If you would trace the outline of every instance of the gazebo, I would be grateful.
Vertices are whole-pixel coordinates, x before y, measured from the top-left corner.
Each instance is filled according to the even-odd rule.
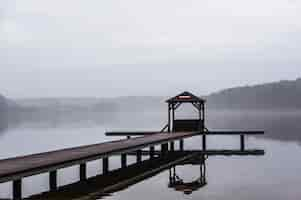
[[[205,128],[205,124],[204,126],[205,120],[205,100],[189,92],[186,91],[182,93],[167,100],[166,101],[168,104],[168,132],[192,131],[198,131],[203,132]],[[175,111],[184,103],[189,103],[193,105],[197,110],[199,114],[197,119],[176,119],[175,116]]]

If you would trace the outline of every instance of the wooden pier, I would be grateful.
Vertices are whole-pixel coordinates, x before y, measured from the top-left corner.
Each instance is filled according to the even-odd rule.
[[[104,183],[104,187],[112,187],[110,180],[116,180],[108,178],[115,174],[110,169],[110,164],[109,160],[111,156],[120,155],[121,169],[128,169],[127,160],[127,155],[132,155],[136,156],[136,167],[143,167],[142,155],[148,155],[151,162],[161,159],[158,163],[163,165],[156,168],[162,169],[181,160],[190,158],[194,156],[233,155],[263,155],[265,150],[255,149],[245,149],[245,135],[255,135],[264,134],[264,131],[209,131],[205,126],[205,100],[195,96],[187,92],[181,94],[168,100],[168,123],[161,131],[121,132],[107,132],[106,136],[126,136],[126,139],[84,146],[66,149],[19,157],[0,160],[0,183],[12,181],[12,191],[14,200],[22,200],[22,178],[43,173],[49,173],[49,183],[50,193],[60,190],[57,183],[57,170],[75,165],[79,165],[79,181],[83,182],[87,181],[87,162],[97,160],[102,160],[102,177],[106,177],[107,183]],[[208,149],[206,140],[208,135],[238,135],[240,138],[240,145],[235,149]],[[199,119],[175,119],[175,111],[182,103],[191,103],[199,112]],[[195,150],[184,150],[184,139],[193,137],[197,135],[201,143],[200,148]],[[131,177],[119,175],[124,178],[124,182],[131,180]],[[179,149],[175,150],[175,141],[179,141]],[[156,145],[160,145],[160,151],[154,149]],[[147,169],[144,174],[143,177],[147,174]],[[149,150],[144,150],[149,147]]]
[[[113,170],[108,174],[100,174],[94,177],[92,177],[84,181],[79,181],[75,183],[57,188],[59,189],[55,191],[51,191],[29,197],[30,200],[40,200],[44,199],[51,200],[56,200],[61,198],[59,197],[65,197],[62,199],[100,199],[105,196],[110,194],[124,189],[136,184],[149,178],[161,172],[179,164],[185,162],[185,164],[193,164],[189,160],[197,156],[197,153],[173,152],[168,154],[168,156],[163,157],[159,156],[154,158],[148,158],[147,160],[143,160],[141,163],[135,163],[131,164],[126,167]]]
[[[245,148],[245,138],[246,136],[255,135],[263,135],[264,133],[264,131],[206,131],[202,132],[199,132],[199,135],[203,137],[202,142],[203,152],[204,154],[208,154],[210,150],[207,152],[206,153],[207,147],[207,138],[206,136],[214,135],[233,136],[237,135],[240,136],[240,149],[238,150],[232,150],[232,152],[237,151],[235,152],[242,153],[240,154],[246,153]],[[138,131],[140,132],[106,132],[106,135],[109,136],[125,136],[128,138],[145,135],[153,135],[159,132],[142,132]],[[184,144],[182,140],[180,140],[180,148],[182,151],[184,147],[183,146]],[[228,151],[226,150],[214,150],[216,153],[221,152]]]
[[[162,154],[166,153],[168,149],[167,143],[170,142],[195,136],[200,134],[197,132],[179,132],[172,134],[162,133],[154,134],[154,135],[115,141],[79,147],[60,150],[25,156],[1,160],[0,161],[0,183],[11,181],[13,181],[13,193],[14,199],[22,199],[22,178],[38,174],[49,172],[49,182],[51,190],[56,190],[57,186],[57,170],[63,168],[75,165],[79,165],[79,176],[81,180],[85,180],[86,176],[86,164],[87,162],[99,159],[103,159],[103,173],[105,174],[109,172],[109,157],[115,155],[123,155],[121,160],[124,167],[126,162],[126,154],[135,151],[137,154],[137,162],[141,161],[141,149],[148,147],[152,147],[151,150],[156,145],[162,145],[161,148]]]

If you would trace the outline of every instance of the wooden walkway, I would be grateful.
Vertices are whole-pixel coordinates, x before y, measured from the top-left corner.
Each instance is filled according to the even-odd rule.
[[[238,135],[263,135],[264,133],[264,131],[254,130],[256,131],[241,131],[233,130],[230,130],[226,131],[209,131],[199,132],[200,135]],[[106,136],[141,136],[157,134],[160,131],[137,131],[121,132],[115,131],[117,132],[105,132]]]
[[[59,189],[55,191],[42,193],[43,194],[34,195],[25,199],[36,200],[41,200],[78,199],[101,199],[105,196],[110,194],[127,188],[138,183],[147,179],[171,167],[180,163],[185,162],[189,163],[189,160],[195,157],[198,158],[196,153],[174,152],[176,153],[170,153],[165,157],[158,157],[151,159],[145,160],[140,163],[135,163],[126,167],[113,170],[108,174],[101,174],[83,181],[81,181],[58,188]]]
[[[197,132],[179,132],[171,134],[163,133],[154,134],[150,136],[139,137],[126,140],[121,140],[110,142],[78,147],[43,153],[7,159],[3,160],[0,160],[0,183],[14,180],[18,180],[24,177],[30,176],[42,173],[56,170],[62,168],[68,167],[74,165],[85,163],[89,161],[111,156],[111,155],[132,152],[150,146],[162,144],[169,142],[194,136],[200,134]]]
[[[261,149],[246,149],[242,151],[243,150],[237,149],[238,150],[232,149],[208,149],[206,150],[185,150],[181,151],[181,152],[189,154],[195,154],[209,156],[261,156],[265,154],[265,151]],[[145,156],[150,155],[150,151],[146,150],[144,150],[140,153]],[[159,155],[162,153],[159,151],[153,151],[154,155]],[[127,155],[135,155],[134,153],[130,153]],[[175,151],[173,152],[177,152],[179,151]]]

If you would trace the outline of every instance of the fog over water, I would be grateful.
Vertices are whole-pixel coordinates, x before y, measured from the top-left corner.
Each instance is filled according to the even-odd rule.
[[[113,200],[120,199],[153,199],[156,193],[156,198],[171,199],[235,199],[270,199],[277,200],[287,199],[298,200],[301,194],[298,187],[301,183],[300,177],[296,175],[301,166],[301,161],[298,156],[301,152],[300,138],[295,138],[299,133],[300,113],[282,113],[278,112],[270,113],[249,112],[217,111],[208,110],[207,125],[211,130],[229,129],[233,130],[238,129],[248,130],[253,129],[263,129],[267,132],[265,138],[248,137],[246,141],[247,148],[265,148],[266,155],[258,157],[225,157],[221,156],[211,157],[207,160],[207,177],[208,185],[188,196],[168,188],[168,175],[167,171],[129,188],[129,189],[115,193],[105,199]],[[25,121],[2,132],[0,136],[1,151],[0,158],[5,158],[83,145],[118,139],[104,136],[104,132],[108,130],[158,130],[164,125],[166,118],[166,112],[162,111],[148,112],[126,112],[117,114],[109,121],[99,124],[97,120],[77,121],[73,123],[56,121],[56,123]],[[24,192],[26,196],[48,190],[48,178],[47,173],[24,179]],[[208,141],[208,148],[239,148],[239,137],[231,136],[209,136]],[[77,167],[59,170],[59,185],[66,184],[78,180],[78,171]],[[177,167],[179,176],[188,181],[194,180],[199,174],[198,166],[187,166]],[[94,176],[102,169],[98,161],[88,162],[88,176]],[[185,143],[187,149],[199,149],[201,145],[201,137],[188,139]],[[0,185],[0,197],[5,198],[11,195],[9,183]],[[120,168],[120,157],[115,157],[112,161],[111,168]],[[182,117],[191,116],[191,113],[180,111],[177,116]],[[279,130],[282,123],[283,129]],[[131,162],[136,158],[130,158]],[[278,140],[270,140],[272,138]]]

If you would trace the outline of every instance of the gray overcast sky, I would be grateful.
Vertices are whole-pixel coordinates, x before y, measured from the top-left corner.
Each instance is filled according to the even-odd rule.
[[[100,0],[0,0],[0,93],[12,98],[70,96],[91,96],[168,95],[184,90],[190,90],[201,95],[206,94],[222,88],[273,81],[283,79],[294,79],[301,76],[301,1],[293,0]]]

